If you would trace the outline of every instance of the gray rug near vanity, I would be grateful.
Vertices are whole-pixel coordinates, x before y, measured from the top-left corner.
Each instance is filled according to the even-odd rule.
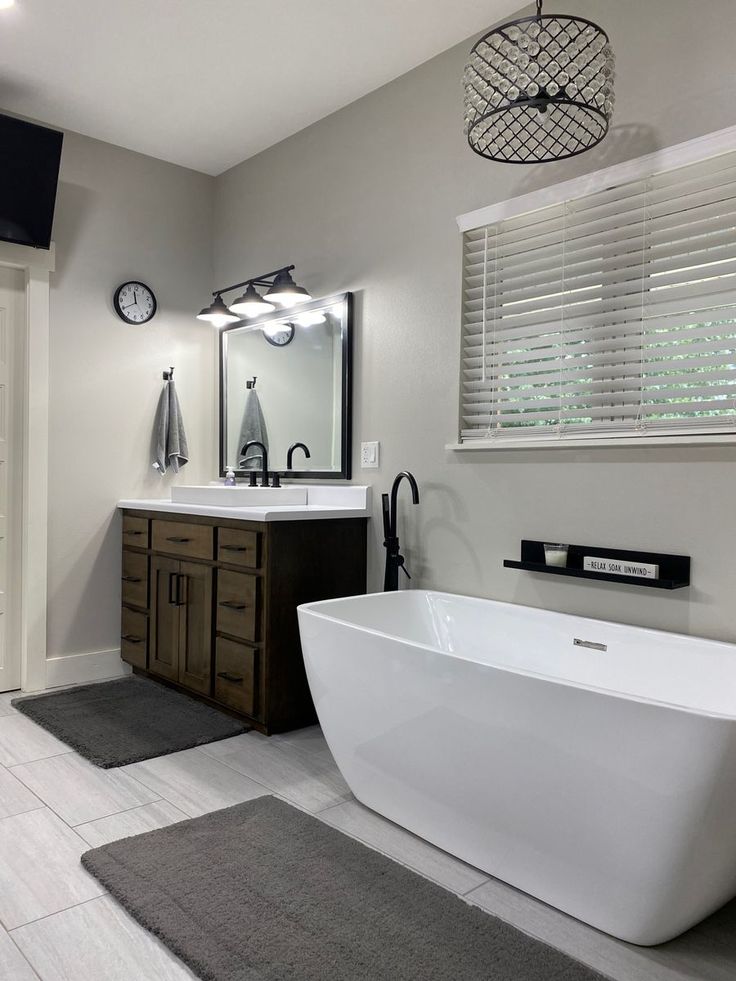
[[[64,742],[89,761],[102,768],[118,767],[217,741],[249,731],[247,725],[212,707],[148,679],[133,676],[126,678],[72,688],[14,700],[11,704],[20,712]]]
[[[604,976],[460,899],[435,884],[307,814],[269,795],[220,811],[88,851],[82,858],[83,866],[146,928],[156,935],[204,981],[252,981],[255,977],[278,981],[544,981],[604,981]]]

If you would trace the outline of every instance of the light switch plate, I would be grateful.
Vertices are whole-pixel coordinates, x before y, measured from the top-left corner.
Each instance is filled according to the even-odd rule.
[[[377,469],[379,465],[380,452],[379,451],[380,442],[361,442],[361,469]]]

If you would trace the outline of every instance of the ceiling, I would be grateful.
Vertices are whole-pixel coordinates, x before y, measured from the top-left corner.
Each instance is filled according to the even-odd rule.
[[[0,11],[0,108],[211,174],[218,174],[375,89],[519,8],[518,0],[266,0],[18,0],[14,8]]]

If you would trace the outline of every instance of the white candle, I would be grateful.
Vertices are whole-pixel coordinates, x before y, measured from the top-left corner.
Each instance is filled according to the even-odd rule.
[[[559,544],[545,544],[544,547],[546,565],[550,566],[563,567],[567,567],[568,546]]]

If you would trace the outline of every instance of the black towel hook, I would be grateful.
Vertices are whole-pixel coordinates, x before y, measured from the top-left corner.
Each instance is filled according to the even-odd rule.
[[[256,386],[257,376],[253,376],[252,379],[246,381],[246,387],[248,390],[255,389]]]
[[[170,366],[169,371],[163,370],[163,380],[166,381],[173,380],[174,366]]]

